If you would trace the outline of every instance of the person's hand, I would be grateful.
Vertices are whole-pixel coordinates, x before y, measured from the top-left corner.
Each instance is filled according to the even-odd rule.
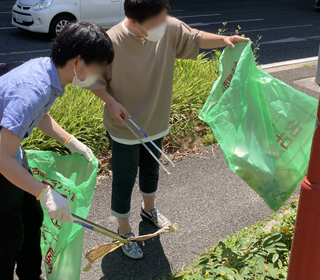
[[[123,125],[125,125],[123,118],[131,118],[130,114],[129,114],[123,106],[119,103],[115,101],[109,106],[109,108],[111,116],[111,118],[118,122],[119,123]]]
[[[61,220],[59,221],[64,222],[68,221],[69,223],[73,223],[73,219],[69,205],[69,201],[51,188],[52,187],[47,187],[44,192],[43,192],[39,198],[46,210],[47,210],[50,217],[52,219]]]
[[[234,48],[234,44],[235,44],[242,41],[247,42],[249,41],[249,38],[242,37],[238,35],[233,35],[235,36],[229,36],[225,37],[224,41],[228,47]]]
[[[93,154],[92,150],[77,139],[73,136],[71,136],[71,137],[67,143],[66,142],[65,147],[69,149],[73,155],[73,153],[77,153],[82,154],[90,163],[92,160],[91,156],[93,155]]]

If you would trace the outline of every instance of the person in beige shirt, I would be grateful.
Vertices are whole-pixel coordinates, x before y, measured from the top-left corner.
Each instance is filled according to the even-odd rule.
[[[114,216],[118,218],[119,224],[119,233],[128,237],[133,236],[129,221],[131,197],[137,174],[139,168],[139,188],[142,194],[143,200],[141,215],[148,219],[160,228],[171,222],[156,209],[154,204],[159,178],[159,165],[124,124],[123,118],[131,118],[161,149],[163,137],[168,134],[172,96],[173,80],[175,59],[196,59],[200,48],[209,49],[228,46],[233,48],[235,43],[249,40],[239,36],[222,36],[193,29],[178,19],[168,16],[167,12],[170,8],[168,0],[126,0],[124,4],[126,19],[107,31],[114,45],[115,56],[112,64],[106,67],[101,79],[89,88],[95,94],[104,101],[104,123],[111,146],[112,152],[112,166],[113,176],[111,209]],[[132,258],[139,259],[144,255],[137,243],[131,243],[122,247],[125,254]],[[149,143],[145,144],[160,158],[160,153]],[[143,138],[144,143],[148,140]]]

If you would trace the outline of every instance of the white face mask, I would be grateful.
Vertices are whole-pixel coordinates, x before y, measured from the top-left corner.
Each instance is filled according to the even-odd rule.
[[[72,85],[75,86],[82,88],[85,88],[90,86],[96,82],[98,78],[98,76],[96,75],[90,74],[92,75],[87,75],[86,79],[83,81],[80,80],[77,76],[76,70],[74,68],[75,77],[73,78]]]
[[[160,25],[156,27],[153,29],[147,31],[147,30],[143,28],[144,27],[140,25],[141,28],[145,30],[148,34],[148,36],[144,36],[139,30],[137,30],[145,39],[152,42],[156,42],[160,41],[163,37],[165,33],[167,27],[167,23],[165,22]]]

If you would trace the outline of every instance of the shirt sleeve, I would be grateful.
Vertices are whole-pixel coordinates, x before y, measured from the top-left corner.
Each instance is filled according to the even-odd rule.
[[[46,96],[38,89],[34,86],[29,84],[23,84],[13,89],[4,96],[3,104],[4,110],[0,125],[6,128],[11,131],[15,134],[21,139],[23,139],[28,130],[32,125],[38,115],[42,112],[44,107],[46,106],[47,100]]]
[[[196,60],[198,56],[200,48],[201,39],[203,34],[203,32],[196,29],[193,29],[183,22],[179,20],[175,19],[176,21],[175,26],[176,24],[176,30],[175,34],[176,38],[176,58],[181,59],[191,59]]]
[[[93,90],[102,89],[106,89],[107,85],[108,85],[110,80],[111,80],[112,74],[112,65],[110,64],[106,66],[102,74],[96,82],[92,85],[84,89]]]

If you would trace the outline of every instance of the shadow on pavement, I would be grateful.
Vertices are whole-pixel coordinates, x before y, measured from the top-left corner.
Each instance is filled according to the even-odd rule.
[[[139,260],[134,260],[129,258],[119,249],[105,256],[102,261],[102,271],[104,275],[100,280],[154,280],[171,275],[171,270],[170,265],[164,253],[160,240],[160,236],[145,241],[145,247],[140,242],[140,245],[144,253],[144,257]],[[150,222],[142,220],[139,225],[139,235],[143,235],[155,232],[157,230]]]

